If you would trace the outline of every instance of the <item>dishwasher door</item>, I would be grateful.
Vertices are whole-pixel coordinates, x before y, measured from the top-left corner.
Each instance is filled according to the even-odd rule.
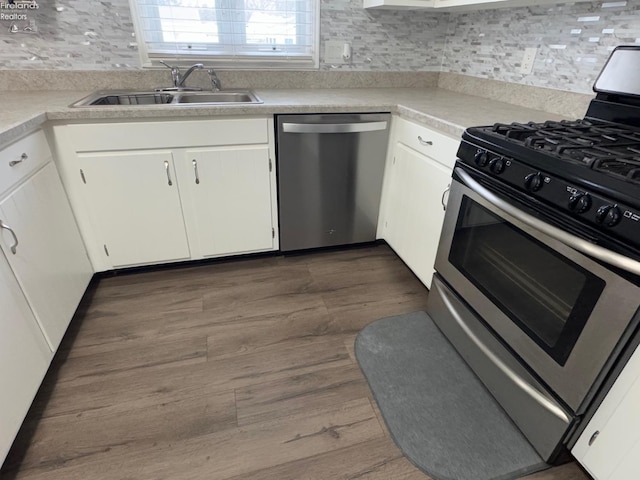
[[[375,240],[390,121],[390,114],[329,114],[325,115],[277,115],[277,142],[280,242],[281,251],[285,251],[368,242]]]

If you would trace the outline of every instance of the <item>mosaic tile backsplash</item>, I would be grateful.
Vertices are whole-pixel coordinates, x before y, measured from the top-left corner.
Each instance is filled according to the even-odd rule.
[[[618,45],[640,43],[640,0],[594,2],[510,9],[486,10],[477,12],[452,15],[447,32],[442,71],[529,85],[559,89],[582,93],[590,93],[593,83],[613,48]],[[538,48],[532,74],[522,74],[518,72],[525,48]]]
[[[589,94],[594,80],[613,47],[622,44],[640,43],[640,0],[614,1],[498,9],[463,13],[393,10],[364,10],[361,0],[321,0],[321,70],[362,71],[442,71],[541,87],[546,87]],[[96,2],[73,0],[42,0],[37,11],[29,13],[30,23],[16,21],[16,33],[9,33],[9,21],[0,21],[0,40],[3,46],[0,56],[1,69],[50,69],[71,70],[140,69],[128,0],[103,0]],[[352,46],[352,62],[347,65],[334,65],[324,61],[324,44],[328,41],[350,42]],[[518,73],[525,48],[538,48],[532,74]]]

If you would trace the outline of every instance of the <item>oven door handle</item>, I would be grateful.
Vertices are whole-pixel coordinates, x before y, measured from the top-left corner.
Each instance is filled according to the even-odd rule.
[[[496,207],[533,228],[575,249],[592,257],[636,275],[640,275],[640,263],[623,255],[614,252],[557,228],[526,213],[508,203],[481,185],[460,167],[455,167],[454,171],[465,184],[469,188]]]
[[[467,336],[476,346],[505,376],[526,393],[542,407],[567,424],[571,423],[571,418],[553,401],[524,379],[515,372],[484,344],[482,340],[478,338],[458,312],[449,297],[449,293],[444,290],[437,282],[433,282],[444,303],[454,320]]]

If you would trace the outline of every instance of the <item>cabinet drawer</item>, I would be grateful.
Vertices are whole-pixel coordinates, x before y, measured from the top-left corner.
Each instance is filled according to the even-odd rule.
[[[40,130],[11,144],[0,151],[0,195],[1,195],[24,178],[37,169],[51,158],[51,154],[44,131]]]
[[[452,169],[455,163],[457,150],[459,146],[460,140],[453,138],[424,126],[399,118],[396,130],[396,140],[417,151],[430,157],[448,167]]]

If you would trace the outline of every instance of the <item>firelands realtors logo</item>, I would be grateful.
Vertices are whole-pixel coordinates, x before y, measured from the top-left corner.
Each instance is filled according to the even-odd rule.
[[[7,25],[9,33],[32,33],[36,31],[35,19],[32,14],[40,8],[36,0],[0,0],[0,21]]]

